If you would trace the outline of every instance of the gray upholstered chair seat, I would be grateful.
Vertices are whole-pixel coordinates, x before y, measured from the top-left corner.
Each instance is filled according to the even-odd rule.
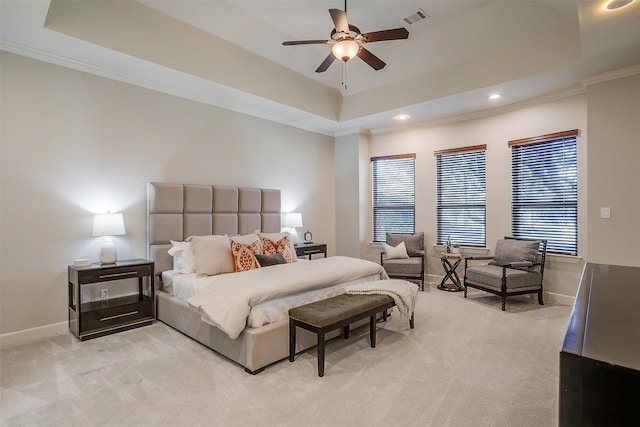
[[[422,273],[422,259],[419,257],[413,257],[406,259],[390,259],[384,260],[384,266],[385,270],[389,276],[398,275],[415,275],[418,279]]]
[[[487,287],[500,291],[502,285],[503,267],[496,265],[482,265],[467,268],[465,275],[468,282],[482,284]],[[541,273],[537,272],[531,272],[509,268],[505,269],[506,284],[507,290],[512,290],[519,289],[524,290],[525,288],[534,289],[539,289],[542,277]]]

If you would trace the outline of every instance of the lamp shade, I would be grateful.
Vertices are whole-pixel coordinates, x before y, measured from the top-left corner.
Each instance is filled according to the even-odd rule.
[[[299,227],[303,227],[302,214],[297,212],[292,212],[290,213],[284,213],[282,216],[282,226],[292,228]]]
[[[93,229],[93,236],[105,236],[126,235],[125,230],[123,216],[121,213],[109,213],[105,214],[97,214],[94,216]]]
[[[343,40],[333,45],[332,50],[333,55],[337,58],[346,62],[347,61],[357,55],[360,47],[355,41],[351,40]]]

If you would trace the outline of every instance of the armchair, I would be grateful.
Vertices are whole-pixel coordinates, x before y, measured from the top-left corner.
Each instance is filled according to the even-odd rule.
[[[386,242],[384,245],[385,251],[380,253],[380,263],[383,267],[390,278],[399,279],[404,279],[419,282],[420,289],[424,290],[425,259],[424,242],[424,232],[417,233],[387,233]]]
[[[506,301],[507,296],[537,293],[539,305],[543,305],[543,279],[546,255],[547,240],[506,237],[497,242],[493,256],[475,257],[465,257],[464,293],[466,299],[468,287],[479,289],[500,296],[502,300],[502,311],[505,311]],[[489,260],[488,264],[478,265],[473,265],[473,261]]]

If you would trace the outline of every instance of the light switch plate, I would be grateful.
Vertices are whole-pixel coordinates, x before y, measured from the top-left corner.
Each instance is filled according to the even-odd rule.
[[[601,218],[605,219],[609,219],[610,217],[610,208],[608,207],[601,207],[601,215],[600,213]]]

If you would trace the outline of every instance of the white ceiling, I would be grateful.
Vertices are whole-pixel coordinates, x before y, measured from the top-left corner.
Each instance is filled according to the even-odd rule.
[[[281,46],[284,40],[327,39],[333,27],[328,8],[344,9],[344,1],[242,0],[144,0],[138,1],[0,0],[1,49],[9,51],[330,135],[338,135],[358,128],[378,132],[424,122],[438,122],[476,116],[542,99],[548,99],[582,91],[582,82],[604,73],[632,73],[640,66],[640,0],[614,12],[604,9],[607,1],[485,0],[353,0],[348,2],[348,21],[366,32],[405,26],[410,34],[407,40],[370,43],[365,46],[388,64],[385,68],[376,72],[357,57],[346,64],[347,90],[342,86],[343,65],[336,60],[325,74],[314,71],[329,53],[330,45]],[[411,26],[401,19],[421,8],[431,17]],[[392,119],[397,113],[408,113],[413,117],[403,124]],[[488,95],[495,92],[503,97],[490,102]]]

